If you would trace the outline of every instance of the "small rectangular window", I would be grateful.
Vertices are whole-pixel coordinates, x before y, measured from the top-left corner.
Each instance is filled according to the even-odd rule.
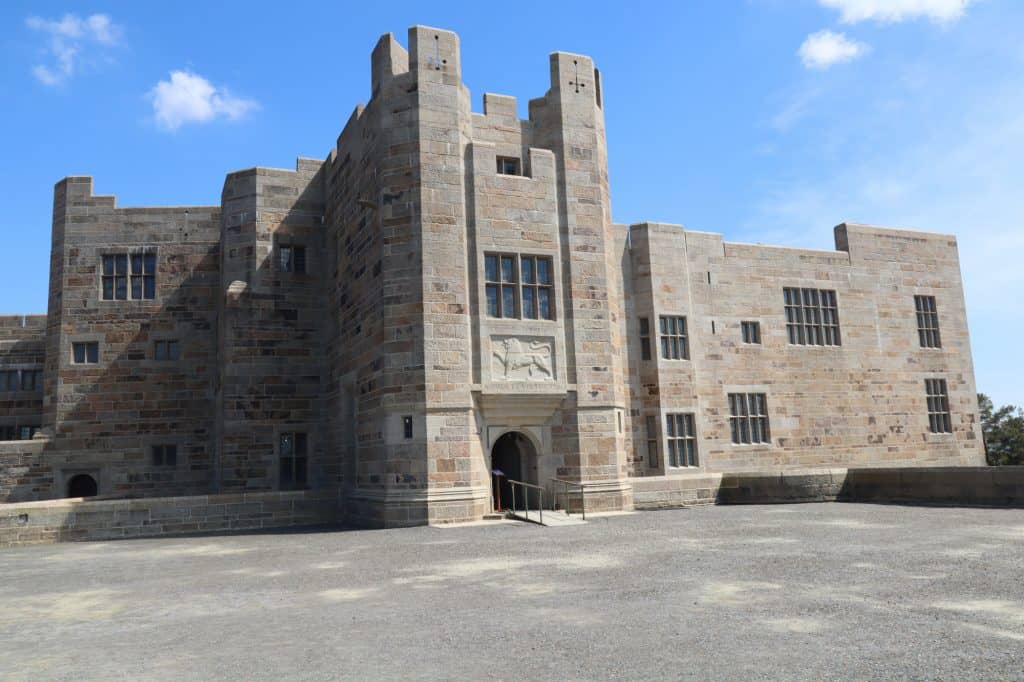
[[[915,304],[918,330],[920,346],[924,348],[941,348],[941,342],[939,330],[939,322],[935,297],[917,295],[915,299]]]
[[[646,416],[646,428],[647,450],[648,463],[651,468],[657,468],[659,460],[658,455],[658,439],[657,420],[655,416]]]
[[[151,447],[152,457],[152,462],[153,466],[173,467],[177,465],[177,445],[173,444],[166,444],[162,445],[155,445]]]
[[[952,433],[951,418],[949,403],[947,383],[945,379],[925,379],[926,396],[930,430],[933,433]]]
[[[505,175],[522,175],[521,168],[520,159],[512,157],[497,156],[497,173]]]
[[[730,411],[730,424],[731,440],[733,444],[770,444],[769,419],[767,409],[766,395],[762,393],[737,393],[728,395],[728,399]]]
[[[667,425],[668,458],[670,467],[676,468],[697,466],[697,453],[694,415],[690,413],[670,414],[666,416]]]
[[[403,416],[403,434],[405,439],[413,439],[413,420],[412,416]]]
[[[0,425],[0,441],[13,441],[17,439],[18,430],[16,426],[12,425]]]
[[[639,320],[639,332],[641,356],[642,360],[647,361],[651,360],[651,349],[650,328],[649,319],[645,317],[641,317]]]
[[[672,360],[682,360],[689,359],[686,316],[660,316],[661,345],[662,358]]]
[[[789,344],[797,345],[840,346],[841,342],[836,293],[832,290],[822,290],[810,288],[787,288],[783,292]]]
[[[742,341],[747,344],[760,344],[761,342],[760,329],[759,322],[755,321],[743,321],[741,324]]]
[[[39,425],[22,425],[18,427],[17,439],[22,440],[31,440],[39,429]]]
[[[98,342],[75,342],[72,344],[73,356],[72,360],[74,364],[98,364]]]
[[[180,345],[178,340],[160,340],[155,342],[154,359],[160,361],[176,361],[180,359]]]
[[[306,488],[307,483],[307,465],[308,461],[307,442],[307,434],[303,432],[287,432],[279,434],[279,461],[280,465],[279,476],[280,489],[285,490]]]

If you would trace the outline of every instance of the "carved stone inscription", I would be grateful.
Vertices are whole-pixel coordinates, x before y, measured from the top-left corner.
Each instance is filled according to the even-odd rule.
[[[492,376],[495,381],[542,382],[555,380],[554,345],[553,338],[496,336],[491,338],[492,356]]]

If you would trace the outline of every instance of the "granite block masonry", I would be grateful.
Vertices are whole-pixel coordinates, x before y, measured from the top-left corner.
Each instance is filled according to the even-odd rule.
[[[357,106],[325,159],[299,158],[294,170],[257,167],[227,174],[218,206],[119,207],[114,196],[95,194],[92,177],[68,176],[55,185],[48,314],[0,320],[0,502],[20,502],[82,496],[166,498],[304,490],[336,495],[342,520],[381,527],[476,520],[507,500],[508,478],[554,490],[553,478],[583,485],[589,511],[632,509],[635,479],[703,477],[736,471],[980,465],[983,457],[956,240],[952,236],[849,224],[835,227],[836,251],[753,246],[663,223],[619,224],[612,220],[601,72],[588,56],[557,52],[550,55],[550,87],[520,120],[516,98],[486,93],[479,114],[462,79],[459,37],[450,31],[415,25],[404,47],[388,33],[371,52],[370,100]]]

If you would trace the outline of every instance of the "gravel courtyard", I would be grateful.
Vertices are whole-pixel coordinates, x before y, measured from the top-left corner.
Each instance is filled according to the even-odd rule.
[[[0,679],[437,679],[792,679],[857,678],[1024,679],[1024,511],[841,504],[801,505],[712,507],[602,517],[584,526],[550,529],[522,524],[374,531],[336,531],[144,540],[33,547],[0,551]]]

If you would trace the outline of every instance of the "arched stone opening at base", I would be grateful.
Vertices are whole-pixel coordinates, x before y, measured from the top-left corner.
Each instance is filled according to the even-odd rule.
[[[71,498],[96,496],[98,492],[98,485],[95,479],[91,476],[87,474],[76,474],[69,480],[67,488],[67,497]]]
[[[499,437],[495,442],[491,452],[491,480],[492,508],[498,511],[512,509],[513,497],[512,485],[508,483],[509,479],[523,482],[537,484],[537,451],[531,440],[520,432],[510,431]],[[515,506],[520,509],[524,508],[523,487],[517,487],[515,494]],[[536,506],[538,491],[529,491],[531,506]]]

